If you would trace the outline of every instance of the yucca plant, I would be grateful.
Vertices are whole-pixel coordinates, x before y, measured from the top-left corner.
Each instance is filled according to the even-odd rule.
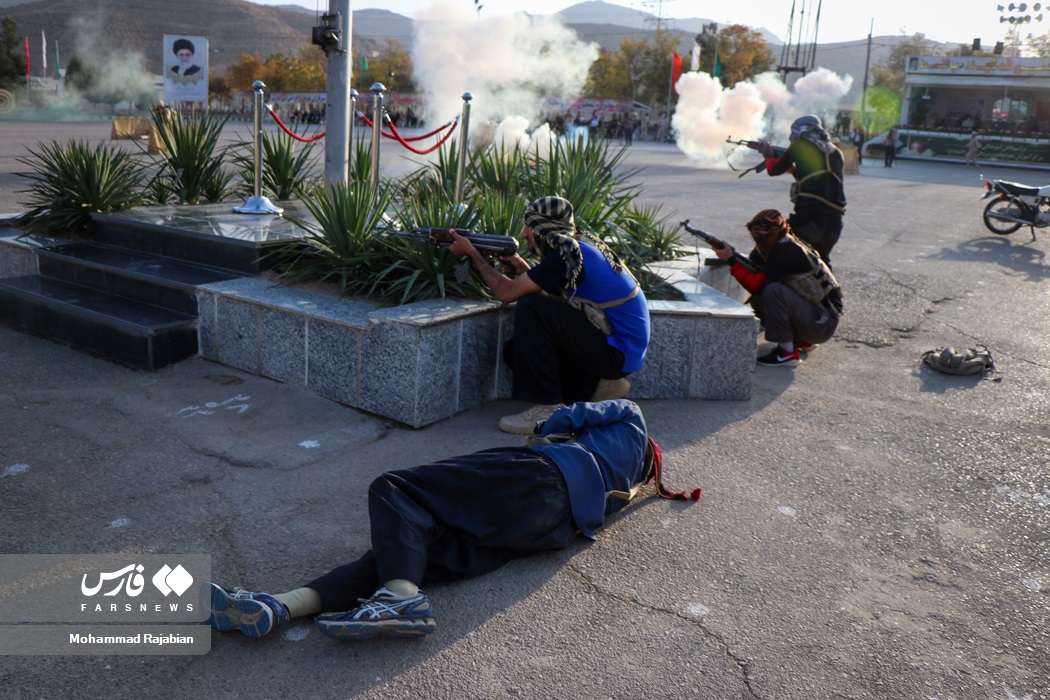
[[[617,221],[615,231],[605,239],[616,252],[631,267],[643,266],[649,263],[668,260],[673,260],[688,254],[688,250],[683,247],[677,228],[672,226],[668,217],[660,212],[659,207],[652,205],[639,206],[631,204]]]
[[[397,184],[397,194],[399,198],[412,199],[422,199],[433,198],[440,203],[454,199],[457,170],[459,158],[456,143],[453,139],[438,149],[436,162],[428,164],[403,178]],[[464,196],[469,196],[470,184],[465,173],[464,182]]]
[[[274,134],[263,132],[261,136],[262,154],[261,168],[263,176],[261,186],[263,194],[278,201],[296,198],[312,181],[311,173],[316,166],[318,158],[314,152],[314,142],[299,144],[290,136],[282,132]],[[241,141],[231,152],[231,160],[241,179],[236,192],[245,197],[253,196],[255,184],[255,142]]]
[[[487,288],[472,275],[461,282],[455,276],[465,261],[454,256],[446,249],[425,241],[395,236],[382,236],[382,241],[392,255],[390,261],[374,280],[370,293],[402,304],[423,299],[448,296],[486,298],[491,296]],[[429,191],[417,190],[412,196],[394,204],[397,221],[403,230],[434,227],[466,229],[481,233],[488,232],[479,226],[479,202],[470,200],[459,207],[444,191]],[[401,186],[399,192],[410,191]]]
[[[372,168],[372,154],[370,146],[370,142],[364,135],[359,135],[351,152],[349,167],[349,180],[352,182],[364,182],[370,180]]]
[[[102,143],[93,146],[83,141],[70,141],[66,143],[39,143],[36,149],[28,148],[29,156],[16,159],[32,170],[16,174],[31,181],[26,204],[32,208],[21,217],[21,222],[31,230],[66,235],[90,234],[92,213],[105,213],[129,208],[142,203],[141,184],[143,165],[134,155]]]
[[[523,164],[525,155],[520,146],[516,143],[511,146],[501,144],[488,146],[473,151],[465,169],[466,173],[474,186],[492,192],[504,192],[521,193],[523,189]]]
[[[164,119],[155,113],[153,117],[153,123],[163,144],[163,152],[158,158],[161,176],[170,179],[178,204],[195,204],[221,201],[226,196],[232,175],[224,170],[223,163],[226,149],[218,146],[222,130],[229,117],[204,113],[183,118],[170,120]]]
[[[544,158],[532,151],[526,159],[528,168],[522,179],[525,198],[530,200],[547,195],[558,195],[572,202],[578,226],[602,236],[624,213],[631,202],[640,192],[640,187],[630,184],[630,178],[637,174],[638,169],[622,169],[621,164],[626,155],[626,148],[612,149],[608,142],[599,139],[591,141],[559,141],[552,145],[549,155]]]
[[[382,216],[389,205],[389,194],[383,182],[375,186],[366,181],[349,183],[317,183],[304,190],[302,202],[315,221],[290,216],[286,217],[305,232],[305,238],[277,250],[277,270],[282,277],[294,280],[312,279],[337,282],[343,291],[349,294],[362,293],[373,285],[374,270],[382,268],[385,251],[375,240],[380,234],[377,230],[386,225]]]

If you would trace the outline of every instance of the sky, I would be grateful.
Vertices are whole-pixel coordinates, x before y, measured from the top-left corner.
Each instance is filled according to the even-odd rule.
[[[877,0],[867,3],[850,0],[794,0],[796,11],[793,37],[797,38],[801,26],[810,26],[820,3],[819,41],[823,43],[864,39],[872,29],[874,36],[924,33],[931,40],[970,44],[974,38],[981,38],[984,45],[990,46],[1006,37],[1006,31],[1010,24],[1000,22],[1001,16],[1032,16],[1032,22],[1021,26],[1021,36],[1050,32],[1050,11],[1041,11],[1044,16],[1042,23],[1035,20],[1041,13],[1031,11],[1032,2],[1025,12],[997,11],[1000,3],[1009,8],[1010,0]],[[753,0],[735,3],[719,3],[703,0],[604,0],[615,4],[671,18],[701,17],[724,23],[738,23],[753,27],[764,27],[779,37],[786,37],[793,0]],[[534,14],[552,14],[576,4],[579,0],[482,0],[482,16],[499,16],[524,11]],[[411,18],[433,4],[433,0],[351,0],[353,11],[369,8],[385,9]],[[327,11],[328,0],[251,0],[260,4],[273,5],[297,4],[311,10]],[[456,0],[472,7],[474,0]],[[800,17],[799,12],[806,9],[806,17]]]

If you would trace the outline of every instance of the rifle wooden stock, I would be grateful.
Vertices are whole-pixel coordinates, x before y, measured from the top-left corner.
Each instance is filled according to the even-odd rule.
[[[418,228],[405,231],[387,231],[390,235],[427,241],[446,248],[453,243],[452,231],[469,240],[479,252],[486,253],[502,257],[510,257],[518,252],[518,243],[514,237],[472,232],[465,229],[435,228]]]
[[[679,223],[687,232],[698,237],[715,249],[722,247],[716,244],[721,243],[728,246],[729,244],[722,241],[715,236],[699,229],[689,226],[689,219]],[[736,250],[729,246],[734,253],[728,262],[733,263],[739,263],[752,272],[758,272],[758,266],[750,259],[739,254]]]

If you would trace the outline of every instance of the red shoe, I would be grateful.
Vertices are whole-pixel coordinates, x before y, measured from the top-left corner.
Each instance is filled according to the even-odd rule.
[[[799,350],[797,348],[789,352],[778,346],[768,354],[757,358],[757,364],[767,366],[797,366],[800,362]]]
[[[795,341],[795,347],[801,352],[807,353],[812,351],[819,347],[818,344],[811,343],[803,341]]]

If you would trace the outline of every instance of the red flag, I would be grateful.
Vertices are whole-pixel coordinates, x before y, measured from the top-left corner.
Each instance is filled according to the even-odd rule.
[[[26,73],[27,77],[30,76],[30,50],[28,37],[25,37],[26,68]]]
[[[672,74],[672,86],[676,85],[680,77],[682,69],[682,59],[676,50],[673,55]]]

